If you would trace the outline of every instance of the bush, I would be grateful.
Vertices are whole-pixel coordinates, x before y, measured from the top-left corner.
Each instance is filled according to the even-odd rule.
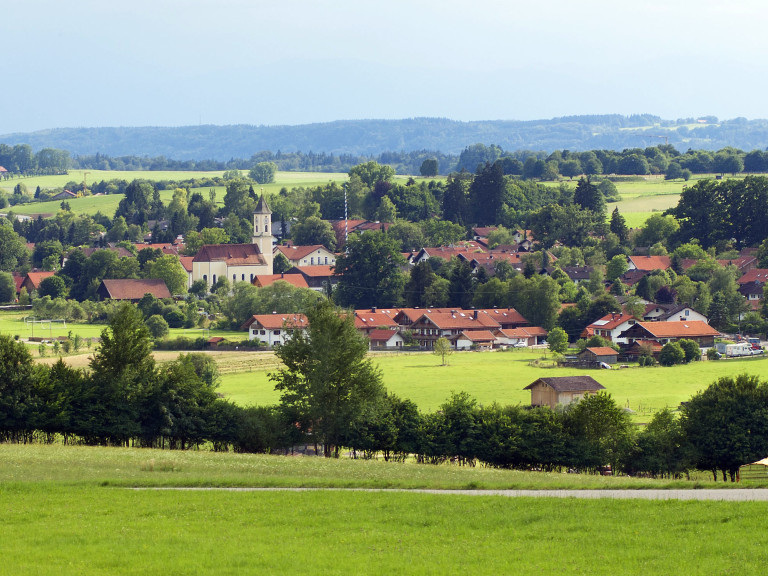
[[[695,341],[688,339],[681,339],[679,343],[685,355],[684,362],[688,363],[692,361],[700,360],[701,356],[701,351],[698,345]]]
[[[163,338],[169,334],[169,324],[163,317],[158,314],[156,314],[149,317],[146,321],[146,325],[152,335],[153,339],[158,340]]]
[[[638,362],[639,366],[643,367],[648,366],[653,366],[657,363],[653,356],[647,355],[642,355],[638,358]]]
[[[721,358],[721,354],[714,348],[709,348],[706,353],[708,361],[709,360],[720,360]]]
[[[659,358],[659,363],[663,366],[672,366],[677,364],[681,364],[685,362],[685,353],[679,342],[672,342],[665,344],[661,351]]]

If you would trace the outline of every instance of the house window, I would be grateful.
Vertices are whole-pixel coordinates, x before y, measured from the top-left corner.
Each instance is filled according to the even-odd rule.
[[[280,330],[274,330],[273,333],[275,335],[280,335]]]
[[[314,257],[311,257],[311,265],[314,265]]]
[[[686,309],[685,312],[685,316],[689,316],[690,310]]]
[[[241,280],[243,281],[245,280],[245,276],[243,273],[241,276]]]
[[[207,275],[203,275],[203,279],[206,283],[207,281]]]
[[[324,263],[325,264],[327,265],[328,263],[328,258],[326,255]]]
[[[263,330],[259,330],[259,334],[261,335],[265,335],[266,334],[266,330],[262,329]]]

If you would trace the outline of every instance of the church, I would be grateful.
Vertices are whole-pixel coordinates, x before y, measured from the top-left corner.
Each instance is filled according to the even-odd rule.
[[[241,281],[252,282],[257,275],[272,275],[273,269],[272,233],[271,211],[265,199],[263,193],[253,213],[253,235],[251,244],[229,244],[207,245],[202,246],[192,260],[192,282],[203,279],[209,287],[213,286],[219,278],[225,277],[231,284]]]

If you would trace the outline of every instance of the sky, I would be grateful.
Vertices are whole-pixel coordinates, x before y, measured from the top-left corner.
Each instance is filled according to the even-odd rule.
[[[3,8],[0,28],[4,57],[0,59],[0,134],[64,127],[220,125],[236,124],[291,125],[347,119],[438,117],[460,120],[530,120],[582,114],[653,114],[669,119],[714,115],[720,118],[768,118],[768,5],[758,0],[656,0],[628,2],[613,0],[506,0],[391,0],[376,2],[358,0],[133,0],[124,3],[101,0],[9,0]]]

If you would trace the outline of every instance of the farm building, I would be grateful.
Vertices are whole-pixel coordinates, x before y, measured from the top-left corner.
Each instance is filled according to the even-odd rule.
[[[578,354],[579,361],[589,365],[593,365],[597,366],[601,363],[614,364],[618,361],[618,352],[609,347],[589,347]]]
[[[636,340],[652,340],[664,344],[682,339],[691,339],[701,347],[706,348],[714,346],[714,338],[721,334],[705,322],[699,321],[656,321],[654,322],[638,322],[620,334],[620,338],[626,338],[629,344]]]
[[[265,314],[263,315],[254,315],[240,328],[249,330],[249,340],[257,339],[264,344],[271,347],[277,344],[284,344],[290,337],[293,330],[298,329],[306,330],[308,326],[307,318],[302,314]]]
[[[589,394],[593,394],[605,388],[590,376],[569,376],[567,377],[550,377],[540,378],[523,389],[531,391],[531,406],[548,406],[553,409],[559,404],[567,404],[576,401]]]
[[[133,302],[137,302],[142,299],[145,294],[150,294],[159,299],[168,298],[172,297],[164,280],[160,279],[104,279],[96,292],[101,299],[127,300]]]
[[[739,481],[746,480],[759,480],[768,481],[768,458],[763,459],[749,464],[742,465],[739,469],[738,475]]]

